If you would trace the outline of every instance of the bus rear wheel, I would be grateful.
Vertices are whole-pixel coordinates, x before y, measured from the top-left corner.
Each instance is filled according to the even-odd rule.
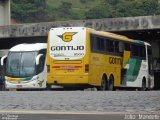
[[[114,89],[114,80],[112,76],[111,76],[109,80],[108,90],[111,91],[115,90]]]
[[[143,78],[142,83],[141,91],[146,91],[147,89],[146,85],[146,81],[145,78]]]
[[[101,81],[101,85],[99,89],[100,91],[104,91],[107,90],[108,83],[106,78],[103,76]]]

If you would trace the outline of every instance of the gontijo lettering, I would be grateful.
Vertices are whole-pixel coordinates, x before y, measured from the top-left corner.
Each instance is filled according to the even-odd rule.
[[[59,51],[72,50],[84,50],[84,46],[51,46],[51,51]]]
[[[120,58],[110,57],[109,58],[109,63],[112,64],[121,64],[121,59]]]

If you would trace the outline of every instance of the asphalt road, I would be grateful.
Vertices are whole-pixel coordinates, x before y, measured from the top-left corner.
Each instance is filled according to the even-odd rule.
[[[4,92],[0,92],[0,110],[10,109],[29,110],[48,110],[64,112],[67,111],[89,111],[108,112],[120,112],[127,111],[125,112],[153,111],[160,111],[160,91],[103,91],[105,92],[97,91],[2,91]]]
[[[4,114],[10,114],[14,111],[18,111],[14,114],[18,114],[18,120],[24,120],[22,119],[28,120],[32,119],[36,120],[36,119],[40,120],[45,118],[45,120],[81,120],[83,117],[83,120],[99,120],[104,119],[109,117],[111,119],[117,119],[112,117],[118,117],[118,120],[122,119],[124,120],[125,114],[129,114],[132,113],[133,115],[136,113],[160,115],[160,91],[2,91],[0,94],[0,110],[1,118],[5,118]],[[40,112],[34,113],[29,113],[26,111],[42,111],[47,111],[52,112],[49,114],[44,112],[38,113]],[[138,119],[138,115],[135,115],[136,119]],[[69,114],[63,114],[69,111]],[[122,113],[116,115],[114,113]],[[57,112],[61,113],[57,115]],[[132,115],[131,118],[135,118]],[[19,115],[20,111],[22,113]],[[143,120],[148,120],[147,118]],[[95,115],[91,114],[94,113]]]

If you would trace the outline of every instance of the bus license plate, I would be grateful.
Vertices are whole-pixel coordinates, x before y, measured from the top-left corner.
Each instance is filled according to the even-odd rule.
[[[73,69],[69,69],[66,71],[70,72],[74,72],[74,70]]]

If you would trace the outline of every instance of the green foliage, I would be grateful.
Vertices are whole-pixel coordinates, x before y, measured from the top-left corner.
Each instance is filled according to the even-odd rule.
[[[28,22],[35,22],[44,21],[48,20],[46,19],[48,15],[46,10],[45,7],[46,9],[46,4],[44,4],[44,0],[19,0],[21,1],[17,0],[12,0],[11,3],[11,10],[12,18],[13,18],[19,21]]]
[[[80,20],[85,19],[86,19],[85,15],[85,11],[82,10],[78,8],[73,8],[72,12],[71,13],[72,19]]]
[[[94,8],[90,9],[87,13],[86,11],[86,18],[89,19],[96,19],[105,18],[109,18],[113,17],[113,14],[112,14],[114,11],[112,7],[108,4],[103,4],[105,5],[99,5]]]
[[[104,0],[104,3],[108,3],[112,5],[115,5],[119,3],[121,1],[119,0]]]
[[[81,3],[86,3],[88,1],[86,0],[80,0]]]
[[[69,15],[71,11],[71,8],[72,4],[67,2],[62,2],[62,3],[58,8],[57,10],[62,14],[62,18],[64,14],[65,17],[68,13]]]
[[[11,0],[12,19],[13,18],[17,20],[17,21],[26,22],[39,22],[52,21],[56,21],[76,19],[95,19],[106,18],[121,17],[142,16],[152,15],[156,15],[160,14],[160,3],[158,3],[158,0]]]

